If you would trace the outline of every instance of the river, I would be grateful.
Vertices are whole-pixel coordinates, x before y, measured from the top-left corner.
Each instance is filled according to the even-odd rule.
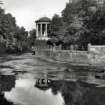
[[[1,56],[0,59],[0,105],[105,105],[105,80],[103,79],[100,80],[95,78],[95,72],[91,71],[82,70],[82,68],[76,70],[71,67],[64,64],[59,63],[55,62],[49,62],[45,60],[39,58],[29,53],[21,55],[13,55]],[[45,86],[38,86],[37,81],[40,80],[41,82],[42,78],[44,80],[49,80],[49,84],[48,82]],[[68,68],[70,70],[65,70]]]

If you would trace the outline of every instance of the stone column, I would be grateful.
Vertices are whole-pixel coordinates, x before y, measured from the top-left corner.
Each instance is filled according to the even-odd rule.
[[[46,32],[45,37],[47,37],[47,32],[48,34],[47,29],[47,23],[46,26],[46,30],[45,34]]]
[[[38,33],[39,29],[39,25],[37,23],[36,26],[36,36],[38,39],[39,35],[39,31]]]
[[[40,29],[41,27],[40,32],[40,37],[42,37],[42,24],[40,24]]]

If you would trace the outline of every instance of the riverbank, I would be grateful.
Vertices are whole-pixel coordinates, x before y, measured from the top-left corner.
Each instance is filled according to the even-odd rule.
[[[95,55],[94,54],[87,51],[71,51],[73,52],[69,51],[54,51],[42,50],[44,51],[40,51],[36,52],[36,56],[46,61],[54,63],[61,63],[59,64],[65,65],[69,68],[70,67],[74,67],[72,68],[76,67],[77,70],[78,67],[82,69],[84,68],[85,70],[100,71],[105,69],[105,59],[100,58],[102,57],[99,58],[99,56]]]

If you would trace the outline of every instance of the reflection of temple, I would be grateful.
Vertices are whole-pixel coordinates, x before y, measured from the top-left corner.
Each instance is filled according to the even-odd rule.
[[[43,79],[40,78],[36,80],[36,82],[35,87],[36,87],[42,90],[46,90],[49,89],[51,81],[49,79],[41,78]]]

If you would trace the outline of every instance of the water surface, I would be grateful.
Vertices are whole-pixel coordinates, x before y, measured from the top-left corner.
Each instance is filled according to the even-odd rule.
[[[101,79],[96,79],[95,76],[95,72],[85,71],[80,69],[80,71],[74,70],[73,68],[69,68],[69,71],[65,71],[66,65],[62,65],[58,63],[45,62],[45,61],[32,56],[33,55],[27,54],[23,54],[25,55],[15,56],[1,57],[0,59],[1,63],[0,70],[0,105],[105,105],[105,100],[104,102],[105,96],[105,80]],[[40,80],[38,79],[43,79],[48,80],[51,82],[45,86],[45,87],[38,85],[36,81]]]

